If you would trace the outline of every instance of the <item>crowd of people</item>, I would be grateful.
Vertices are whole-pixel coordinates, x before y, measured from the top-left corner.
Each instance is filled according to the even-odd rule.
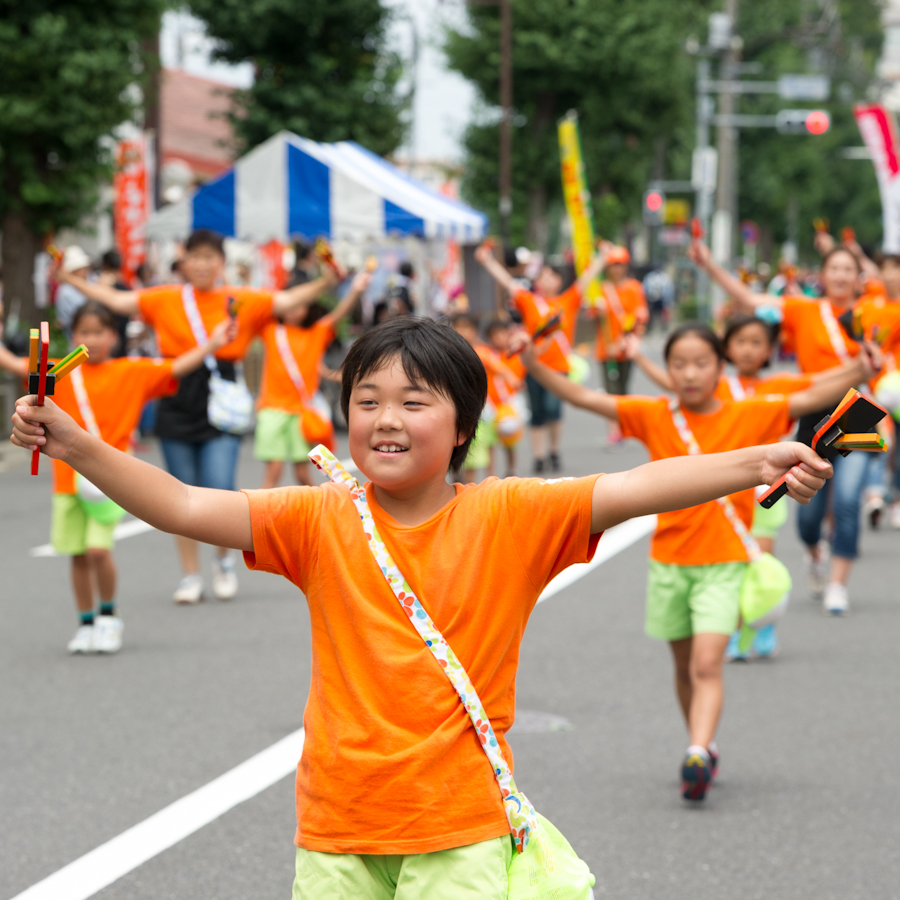
[[[642,349],[642,336],[652,318],[643,284],[629,275],[628,249],[601,242],[592,261],[569,287],[550,264],[539,268],[530,284],[486,243],[475,254],[507,300],[483,322],[469,310],[454,312],[446,323],[413,314],[401,292],[387,301],[385,319],[354,342],[339,374],[322,364],[339,324],[368,287],[368,272],[350,278],[335,306],[320,302],[341,281],[335,267],[310,267],[289,286],[274,293],[221,282],[225,258],[220,236],[199,230],[186,242],[178,283],[134,290],[87,278],[75,253],[64,255],[58,277],[87,300],[59,318],[74,344],[85,343],[91,358],[45,408],[24,397],[16,406],[13,442],[55,459],[52,541],[56,551],[72,557],[72,580],[80,621],[69,648],[74,653],[115,652],[121,646],[112,528],[125,510],[176,536],[183,575],[173,595],[177,603],[198,603],[205,591],[199,563],[199,543],[215,546],[213,595],[232,599],[238,591],[233,549],[257,568],[291,579],[308,597],[314,646],[313,689],[306,709],[307,740],[297,781],[297,884],[340,883],[366,854],[428,855],[456,852],[451,868],[483,872],[485,846],[510,855],[509,830],[524,842],[531,828],[499,804],[477,741],[469,740],[472,709],[483,707],[458,687],[465,706],[435,688],[409,617],[441,623],[459,658],[465,660],[501,753],[508,754],[504,732],[514,719],[514,683],[519,641],[542,588],[565,567],[592,557],[603,530],[634,516],[658,514],[648,567],[646,631],[671,646],[677,698],[690,742],[681,763],[682,795],[691,802],[704,799],[720,764],[715,738],[723,706],[723,661],[778,651],[773,619],[783,609],[788,585],[773,556],[776,534],[787,518],[787,497],[766,511],[754,501],[754,490],[784,475],[806,549],[810,589],[830,616],[850,611],[847,581],[858,552],[863,494],[881,497],[866,507],[900,528],[900,479],[894,466],[891,483],[899,495],[887,507],[888,455],[853,452],[830,463],[809,449],[813,430],[851,388],[859,385],[892,413],[882,421],[890,441],[893,417],[900,417],[900,257],[886,256],[875,264],[855,245],[824,246],[817,296],[795,294],[791,281],[780,295],[759,292],[715,263],[697,239],[689,256],[731,299],[723,333],[699,322],[681,323],[666,337],[662,367]],[[561,472],[562,407],[564,402],[606,418],[611,439],[643,442],[652,462],[618,475],[547,478]],[[240,436],[250,423],[249,399],[240,366],[252,339],[260,336],[266,349],[262,387],[257,406],[255,455],[266,464],[262,491],[235,491]],[[328,406],[316,401],[321,378],[337,378],[353,462],[371,483],[360,490],[326,449],[311,457],[335,482],[316,486],[307,460],[316,445],[334,449]],[[123,453],[147,399],[161,397],[155,424],[168,474]],[[156,333],[160,360],[113,359],[129,319],[139,315]],[[574,349],[579,316],[596,319],[595,353],[603,389],[586,386],[586,363]],[[746,599],[760,565],[783,587],[751,623]],[[505,475],[515,475],[518,444],[527,426],[536,478],[488,478],[505,450]],[[633,368],[640,367],[663,391],[659,396],[628,396]],[[0,366],[24,375],[28,361],[0,349]],[[440,783],[459,787],[443,812],[434,805]],[[300,490],[277,490],[286,463],[293,467]],[[421,697],[434,698],[426,718]]]

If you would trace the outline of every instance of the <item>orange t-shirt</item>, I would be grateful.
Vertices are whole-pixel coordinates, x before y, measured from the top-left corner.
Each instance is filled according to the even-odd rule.
[[[524,326],[528,332],[533,334],[542,323],[558,312],[561,316],[562,327],[548,336],[546,348],[537,359],[554,370],[565,373],[569,371],[568,357],[571,353],[577,314],[581,301],[581,293],[577,282],[558,296],[547,299],[529,291],[523,290],[517,291],[513,296],[513,303],[522,315]]]
[[[144,404],[149,400],[174,393],[178,388],[178,381],[172,375],[172,362],[168,360],[124,357],[94,364],[89,362],[80,367],[91,407],[101,436],[105,442],[122,451],[127,450],[130,437],[139,421]],[[59,383],[52,398],[57,405],[74,418],[81,427],[86,428],[69,376]],[[75,494],[75,471],[65,463],[54,459],[54,492],[62,494]]]
[[[240,360],[245,356],[250,342],[271,319],[273,311],[273,298],[271,292],[243,287],[223,286],[211,291],[195,291],[195,299],[208,334],[227,316],[228,297],[232,297],[242,302],[237,314],[238,334],[235,340],[218,351],[215,357],[228,361]],[[160,354],[167,358],[174,358],[198,345],[183,306],[181,285],[162,285],[139,291],[139,305],[141,317],[156,331]]]
[[[488,386],[488,402],[495,408],[504,403],[508,403],[511,396],[520,389],[515,384],[516,380],[521,381],[521,377],[516,375],[497,351],[486,345],[482,344],[475,347],[475,350],[486,370]]]
[[[651,558],[662,563],[684,565],[703,565],[747,560],[746,551],[717,501],[711,501],[699,506],[660,514],[651,549]],[[767,396],[731,402],[725,400],[715,413],[702,415],[683,409],[687,422],[703,453],[722,452],[776,441],[789,430],[791,423],[787,399],[781,396]],[[667,397],[636,397],[616,397],[618,417],[623,436],[636,438],[645,444],[653,460],[689,455],[673,422]],[[748,530],[752,525],[754,492],[750,489],[729,496]]]
[[[298,415],[302,410],[301,397],[289,375],[281,356],[276,340],[276,330],[278,323],[271,321],[263,329],[261,334],[266,350],[258,407],[278,410]],[[329,322],[321,320],[308,329],[292,325],[285,325],[289,345],[310,398],[317,392],[320,383],[319,364],[327,349],[335,337],[335,330]]]
[[[752,396],[785,395],[805,390],[812,386],[814,380],[811,376],[795,373],[778,373],[773,375],[751,378],[738,375],[722,376],[719,381],[714,395],[721,400],[742,400]],[[740,390],[735,391],[736,383],[740,385]]]
[[[606,331],[613,346],[621,337],[625,329],[625,322],[621,319],[615,303],[611,296],[614,290],[625,317],[634,317],[636,323],[640,324],[648,321],[649,315],[645,293],[642,284],[634,278],[628,278],[618,285],[613,285],[608,281],[603,281],[601,287],[603,292],[599,301],[603,306],[603,311],[606,315],[599,315],[596,344],[598,360],[606,360],[611,352],[606,341]],[[620,351],[615,354],[617,359],[621,360],[625,358],[624,353]]]
[[[843,343],[846,350],[846,357],[842,358],[836,351],[822,315],[819,299],[786,297],[784,301],[783,318],[781,329],[785,343],[796,352],[798,365],[803,373],[817,373],[842,364],[847,358],[856,356],[859,352],[859,346],[846,335],[842,327],[836,320],[847,310],[830,303],[836,324],[836,339]]]
[[[304,714],[305,742],[296,775],[297,845],[315,851],[362,854],[416,854],[463,846],[507,834],[509,829],[493,772],[459,697],[403,611],[371,553],[358,515],[346,487],[330,484],[248,492],[254,551],[243,554],[248,567],[286,576],[305,593],[310,614],[313,658],[310,691]],[[477,485],[456,486],[456,496],[424,524],[403,527],[379,507],[370,483],[365,486],[373,516],[389,552],[473,680],[510,767],[514,759],[504,736],[515,717],[515,682],[520,643],[530,614],[544,586],[565,567],[592,559],[600,535],[590,535],[592,491],[597,476],[575,479],[488,479]]]

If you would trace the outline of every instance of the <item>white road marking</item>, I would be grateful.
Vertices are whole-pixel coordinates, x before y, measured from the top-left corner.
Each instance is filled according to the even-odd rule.
[[[239,804],[253,797],[295,771],[302,752],[304,732],[301,728],[195,791],[180,799],[32,886],[10,900],[86,900],[131,871],[202,828]],[[656,516],[647,516],[625,522],[607,531],[599,543],[594,559],[590,563],[571,566],[549,583],[537,601],[543,602],[571,585],[651,532],[656,526]],[[143,522],[135,520],[126,524],[148,528]]]
[[[27,889],[11,900],[85,900],[160,853],[189,836],[237,805],[251,798],[293,772],[302,752],[304,732],[301,728],[202,787],[180,799]]]
[[[118,541],[156,530],[154,527],[138,519],[128,519],[121,522],[114,531],[114,539]],[[58,555],[50,543],[32,548],[29,552],[31,557],[54,557]],[[357,468],[353,460],[349,458],[341,461],[342,466],[349,471],[355,471]]]

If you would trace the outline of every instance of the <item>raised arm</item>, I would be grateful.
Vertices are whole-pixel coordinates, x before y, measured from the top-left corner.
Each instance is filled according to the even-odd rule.
[[[117,314],[125,316],[137,315],[140,311],[139,302],[139,292],[132,290],[119,290],[111,286],[99,283],[90,282],[83,278],[72,273],[65,272],[60,269],[55,273],[59,281],[70,284],[90,299],[101,303]]]
[[[242,550],[253,551],[249,504],[246,496],[238,492],[198,488],[186,485],[158,468],[117,450],[81,428],[48,397],[44,407],[35,407],[36,397],[28,396],[17,400],[12,443],[32,450],[37,444],[48,456],[65,461],[126,510],[159,530],[192,538],[205,543]]]
[[[626,357],[631,360],[653,381],[665,390],[673,392],[674,388],[668,371],[651,360],[642,352],[640,338],[633,333],[624,336],[624,345]]]
[[[10,351],[0,342],[0,368],[13,374],[23,379],[27,377],[29,361],[27,357],[18,357]]]
[[[277,291],[273,295],[273,315],[279,317],[284,315],[296,307],[311,304],[327,290],[333,287],[338,283],[337,277],[332,268],[326,266],[322,275],[315,280],[289,288]]]
[[[333,328],[350,313],[367,288],[371,280],[371,274],[366,271],[361,271],[355,275],[347,292],[344,297],[333,310],[323,317]]]
[[[771,484],[787,471],[788,494],[805,505],[831,475],[831,465],[805,445],[793,441],[721,453],[679,457],[655,461],[624,472],[609,474],[597,479],[592,498],[592,534],[605,530],[630,518],[691,507],[762,484]]]
[[[609,249],[612,245],[607,242],[604,242],[599,245],[598,251],[593,257],[582,273],[578,277],[577,282],[582,295],[586,294],[590,284],[600,273],[605,266]]]
[[[757,307],[764,306],[774,306],[783,307],[784,299],[779,296],[755,293],[744,283],[713,261],[709,248],[701,240],[694,240],[689,248],[688,255],[698,267],[705,270],[712,279],[730,296],[734,299],[741,312],[753,315]]]
[[[514,294],[519,288],[519,286],[503,265],[499,263],[494,256],[490,246],[482,245],[475,252],[475,259],[484,266],[487,271],[500,286],[507,290],[510,294]]]
[[[616,423],[618,419],[616,400],[612,395],[577,384],[564,375],[550,368],[536,359],[530,350],[522,353],[522,360],[531,375],[545,388],[572,405],[601,415]]]
[[[788,395],[790,417],[795,418],[835,406],[850,388],[872,377],[881,369],[882,357],[880,349],[875,343],[863,341],[863,349],[853,362],[825,371],[808,389]]]
[[[172,375],[176,378],[181,378],[201,367],[207,355],[213,355],[237,337],[238,330],[237,321],[232,317],[228,317],[217,325],[209,336],[209,340],[205,346],[197,346],[175,358],[172,365]]]

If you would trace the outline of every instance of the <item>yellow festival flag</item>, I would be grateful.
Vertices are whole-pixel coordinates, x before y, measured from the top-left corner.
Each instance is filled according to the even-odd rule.
[[[572,240],[576,273],[580,274],[588,265],[595,250],[595,240],[591,196],[587,186],[580,143],[577,112],[570,110],[558,123],[558,135],[560,150],[561,170],[564,199],[572,231]],[[587,305],[595,308],[601,289],[598,280],[594,278],[588,289]]]

